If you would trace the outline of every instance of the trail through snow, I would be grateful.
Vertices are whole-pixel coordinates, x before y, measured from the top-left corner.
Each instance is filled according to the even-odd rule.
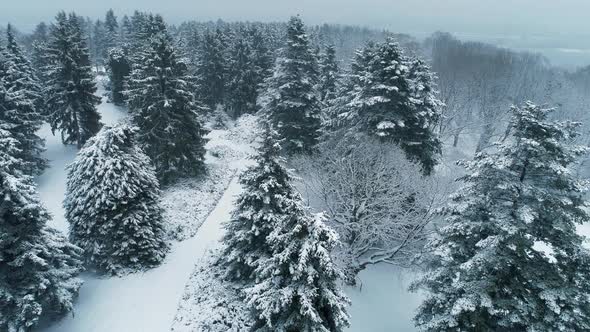
[[[158,332],[169,331],[186,284],[197,260],[204,256],[208,249],[215,245],[223,234],[222,221],[229,220],[235,195],[239,194],[241,187],[235,177],[214,209],[200,228],[196,236],[182,242],[174,242],[170,253],[162,265],[146,272],[129,275],[121,278],[98,278],[93,275],[84,275],[85,282],[80,293],[80,299],[75,308],[75,316],[66,317],[45,330],[49,332],[102,332],[106,331],[121,332]]]
[[[142,273],[133,274],[122,277],[104,277],[91,273],[85,273],[81,276],[84,281],[73,313],[56,322],[49,323],[45,326],[41,326],[36,330],[46,332],[102,332],[106,331],[119,332],[160,332],[169,330],[187,281],[197,261],[222,237],[221,222],[229,219],[234,197],[241,189],[237,179],[232,179],[220,200],[200,228],[196,236],[182,242],[173,242],[170,253],[162,265]],[[67,167],[74,159],[78,150],[75,146],[63,145],[58,131],[54,137],[48,125],[44,125],[38,134],[46,140],[45,156],[50,162],[50,166],[37,180],[41,199],[53,216],[48,225],[68,234],[68,226],[62,205],[66,187]],[[106,103],[105,97],[98,107],[104,125],[112,125],[124,118],[126,114],[125,110],[112,104]],[[99,89],[99,94],[103,95],[103,90]]]
[[[47,225],[57,229],[67,235],[68,229],[68,225],[65,219],[62,203],[65,194],[66,186],[66,168],[74,159],[78,150],[75,145],[64,145],[61,141],[60,131],[56,131],[56,136],[52,134],[49,124],[44,124],[38,133],[41,138],[45,139],[46,146],[46,150],[43,155],[49,162],[49,167],[42,175],[37,178],[37,182],[41,200],[52,215],[52,219]],[[106,102],[106,97],[102,97],[102,102],[97,108],[102,117],[101,122],[106,125],[111,125],[116,123],[126,116],[126,111],[122,108]],[[104,92],[99,82],[99,89],[98,93],[101,97]]]

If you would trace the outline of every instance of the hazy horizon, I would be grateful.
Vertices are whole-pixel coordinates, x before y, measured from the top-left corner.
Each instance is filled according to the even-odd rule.
[[[331,23],[357,25],[411,34],[422,37],[436,31],[446,31],[456,34],[462,38],[480,40],[511,48],[540,51],[558,64],[571,65],[590,64],[590,21],[586,18],[590,9],[590,2],[582,0],[565,0],[558,3],[550,0],[484,1],[456,0],[439,1],[433,0],[366,0],[361,3],[353,0],[301,0],[296,3],[291,1],[280,3],[270,0],[257,0],[245,1],[231,0],[205,1],[169,0],[165,1],[145,0],[117,1],[113,0],[91,1],[65,0],[42,1],[38,0],[23,0],[3,5],[0,14],[0,24],[12,23],[19,29],[25,32],[31,31],[36,24],[42,21],[50,22],[59,10],[74,11],[80,15],[95,18],[101,18],[110,7],[121,17],[136,10],[149,11],[162,14],[168,22],[175,24],[188,20],[215,20],[286,21],[291,15],[300,14],[307,24]],[[557,57],[549,53],[557,53]]]

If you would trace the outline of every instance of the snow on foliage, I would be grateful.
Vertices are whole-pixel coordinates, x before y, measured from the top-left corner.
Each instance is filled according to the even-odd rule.
[[[44,92],[49,121],[53,132],[60,130],[63,143],[68,144],[76,143],[78,147],[82,147],[86,141],[101,129],[100,116],[95,107],[100,103],[100,98],[95,95],[97,89],[92,72],[88,49],[82,29],[82,19],[73,13],[67,16],[65,12],[60,12],[56,17],[56,22],[51,26],[49,42],[45,51],[46,65],[44,69],[44,76],[48,78]]]
[[[85,250],[85,257],[88,264],[102,271],[116,274],[153,267],[162,262],[168,250],[168,245],[165,241],[161,208],[159,202],[159,185],[149,159],[137,144],[135,128],[124,124],[113,127],[105,127],[94,137],[89,140],[68,169],[67,189],[64,204],[67,219],[70,224],[70,239]]]
[[[420,253],[431,230],[429,224],[437,219],[436,212],[445,200],[447,192],[441,180],[423,176],[420,171],[420,165],[408,160],[401,149],[379,141],[373,137],[361,136],[354,139],[337,136],[319,145],[317,154],[295,160],[293,163],[302,179],[301,189],[314,209],[325,210],[330,214],[330,224],[340,235],[341,243],[337,249],[337,255],[340,267],[344,271],[347,283],[354,283],[357,273],[370,265],[384,263],[399,265],[408,265],[416,255]]]
[[[317,64],[309,44],[304,25],[299,17],[291,17],[287,29],[286,44],[276,61],[273,75],[266,82],[266,91],[260,99],[261,107],[263,111],[274,126],[282,139],[284,139],[283,148],[287,153],[310,152],[317,142],[319,136],[320,122],[320,100],[314,89],[318,79],[316,71]]]
[[[163,185],[183,177],[200,175],[204,172],[205,140],[206,131],[203,127],[201,118],[206,109],[194,98],[194,78],[188,74],[188,69],[174,45],[172,38],[167,31],[161,16],[157,15],[149,27],[154,31],[149,44],[140,54],[140,61],[135,62],[128,83],[128,88],[125,92],[132,115],[133,122],[139,127],[138,140],[155,166],[157,175]]]
[[[41,317],[49,318],[72,311],[74,301],[82,282],[76,277],[82,270],[81,249],[71,244],[57,231],[46,226],[50,216],[40,202],[31,177],[24,174],[13,166],[19,161],[15,156],[17,142],[8,131],[0,130],[0,330],[14,332],[29,331],[36,326]]]
[[[208,253],[206,258],[198,262],[187,286],[183,297],[180,303],[171,331],[178,332],[206,331],[211,332],[237,332],[246,331],[252,326],[247,306],[243,303],[240,291],[242,284],[226,281],[224,270],[216,262],[220,256],[220,251],[216,250]]]
[[[401,147],[410,159],[421,164],[424,174],[430,175],[437,164],[441,149],[441,143],[434,131],[436,125],[439,120],[442,103],[437,99],[434,80],[435,76],[423,61],[405,55],[397,42],[391,38],[380,44],[369,44],[363,49],[358,51],[351,68],[339,92],[339,97],[332,101],[327,110],[331,116],[328,120],[327,127],[343,128],[354,136],[358,131],[377,136],[383,141],[390,141]]]
[[[162,198],[162,204],[164,211],[165,229],[169,237],[178,240],[183,240],[194,236],[207,215],[214,207],[226,188],[237,169],[243,165],[245,159],[253,153],[251,146],[258,134],[258,117],[251,115],[244,115],[234,124],[230,124],[229,130],[211,130],[207,136],[208,142],[206,146],[208,153],[206,160],[207,175],[201,177],[182,179],[174,185],[163,189]]]
[[[426,260],[429,271],[413,287],[425,289],[428,293],[415,318],[418,327],[430,331],[584,331],[590,329],[590,299],[587,292],[590,287],[590,253],[583,245],[584,238],[576,233],[576,226],[590,220],[584,195],[587,189],[587,182],[577,179],[570,170],[579,157],[588,151],[587,147],[575,145],[577,123],[552,121],[548,119],[551,110],[527,103],[521,107],[513,107],[510,135],[491,152],[478,154],[473,161],[462,163],[470,173],[461,178],[464,185],[454,196],[448,208],[449,216],[446,224],[426,249],[431,253]]]
[[[41,157],[44,147],[44,142],[36,133],[42,125],[42,114],[41,87],[31,65],[20,46],[16,42],[12,27],[8,24],[5,50],[0,44],[0,121],[5,129],[11,132],[11,134],[18,142],[20,149],[18,156],[22,162],[20,169],[25,173],[31,175],[39,175],[47,166],[47,161]]]

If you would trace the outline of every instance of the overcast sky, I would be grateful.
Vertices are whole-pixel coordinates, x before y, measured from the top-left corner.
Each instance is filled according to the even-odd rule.
[[[392,31],[409,33],[419,37],[424,37],[435,31],[446,31],[456,34],[459,38],[477,40],[515,49],[539,52],[549,57],[553,63],[566,66],[578,66],[590,63],[590,0],[287,0],[90,0],[0,0],[0,24],[12,23],[23,31],[31,31],[39,21],[50,22],[59,10],[74,11],[80,15],[94,18],[103,17],[108,8],[114,8],[118,17],[131,13],[136,9],[162,14],[169,23],[179,23],[186,20],[215,20],[219,18],[229,21],[239,20],[286,21],[291,15],[300,14],[307,24],[340,23],[388,29]]]
[[[284,20],[294,14],[300,14],[309,23],[346,23],[388,28],[396,31],[405,32],[423,33],[441,30],[464,33],[514,35],[549,34],[577,35],[590,33],[590,1],[584,0],[383,0],[183,0],[0,0],[0,23],[11,22],[26,31],[41,20],[50,21],[58,10],[75,11],[81,15],[95,17],[102,16],[109,7],[120,13],[131,13],[134,9],[138,9],[162,13],[169,22],[176,23],[188,19],[204,20],[221,18],[227,20],[259,20],[263,21]]]

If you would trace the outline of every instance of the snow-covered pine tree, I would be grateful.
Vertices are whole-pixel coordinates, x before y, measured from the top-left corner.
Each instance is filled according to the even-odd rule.
[[[283,148],[288,153],[310,152],[316,144],[318,140],[321,122],[320,117],[320,101],[314,89],[317,79],[315,72],[315,59],[309,45],[309,41],[302,20],[298,17],[292,17],[288,23],[287,32],[287,42],[275,64],[274,73],[266,82],[267,86],[265,94],[262,100],[262,109],[276,129],[282,139],[284,139]]]
[[[439,110],[433,109],[425,112],[422,98],[417,100],[416,87],[411,77],[409,60],[404,55],[397,42],[390,38],[384,42],[375,46],[370,46],[364,52],[360,52],[355,65],[360,68],[352,68],[356,74],[350,78],[360,85],[352,101],[343,107],[338,117],[348,122],[353,134],[359,131],[374,135],[384,141],[390,141],[400,146],[411,160],[419,162],[422,166],[424,174],[430,174],[437,163],[437,158],[440,153],[440,142],[433,131]]]
[[[225,247],[222,261],[226,271],[226,275],[230,280],[246,281],[253,280],[255,276],[252,273],[257,266],[259,258],[270,255],[269,247],[264,243],[278,219],[283,218],[288,212],[286,203],[295,199],[295,189],[290,185],[291,177],[282,164],[283,160],[280,156],[280,147],[275,134],[267,123],[262,143],[255,158],[255,163],[240,175],[240,182],[244,189],[237,201],[237,206],[233,213],[232,218],[225,226],[226,234],[223,239]]]
[[[105,20],[104,27],[106,35],[105,34],[104,53],[104,58],[108,59],[109,50],[114,47],[116,47],[119,41],[119,25],[117,21],[117,17],[115,15],[113,10],[109,9],[105,16]]]
[[[354,118],[356,113],[351,111],[351,106],[356,97],[359,95],[363,84],[363,79],[368,76],[368,63],[371,58],[375,48],[374,42],[370,42],[356,51],[349,70],[343,74],[343,79],[337,87],[337,91],[333,99],[327,101],[323,113],[325,118],[323,134],[328,136],[340,131],[348,129],[351,125],[350,119]]]
[[[0,331],[32,331],[41,317],[49,318],[71,311],[82,282],[76,277],[82,269],[82,263],[80,259],[81,249],[69,243],[59,232],[46,226],[50,216],[40,203],[32,178],[19,172],[21,160],[17,157],[20,153],[17,142],[5,128],[5,123],[0,123],[0,288]]]
[[[151,45],[142,54],[142,61],[135,63],[128,84],[127,94],[129,107],[133,113],[133,121],[139,127],[138,140],[154,164],[158,177],[162,183],[167,183],[179,177],[202,174],[205,170],[204,160],[206,139],[204,135],[208,132],[203,127],[200,117],[206,110],[195,98],[192,92],[194,88],[192,84],[193,78],[187,74],[187,68],[174,48],[172,39],[162,26],[164,31],[158,33],[152,38]],[[156,16],[156,22],[161,21],[161,17]]]
[[[437,96],[435,75],[424,61],[420,59],[414,59],[410,61],[409,70],[409,77],[411,84],[414,111],[417,115],[416,120],[421,128],[421,145],[409,145],[406,149],[406,153],[413,155],[422,163],[424,172],[427,176],[430,174],[438,162],[437,157],[442,153],[441,146],[442,144],[434,130],[441,119],[441,110],[444,104]]]
[[[133,27],[130,18],[126,15],[125,14],[121,20],[121,22],[119,32],[119,40],[122,47],[130,47],[132,39],[132,35]]]
[[[97,90],[92,73],[87,46],[82,35],[81,19],[73,13],[67,16],[65,12],[60,12],[56,17],[56,22],[52,26],[50,32],[50,39],[46,52],[48,64],[45,71],[49,80],[44,92],[50,124],[53,132],[60,130],[63,143],[68,144],[76,143],[80,148],[91,137],[99,131],[101,126],[100,115],[95,107],[100,103],[100,98],[94,94]]]
[[[226,225],[226,234],[223,239],[224,249],[220,262],[225,269],[227,279],[242,282],[246,285],[245,296],[247,301],[253,308],[254,331],[340,331],[349,324],[346,309],[348,301],[339,288],[339,275],[332,261],[330,254],[337,241],[337,235],[325,225],[323,214],[311,216],[304,207],[302,199],[290,182],[292,177],[283,165],[276,133],[267,125],[263,141],[255,158],[256,163],[239,176],[244,189],[239,198],[231,220]]]
[[[39,22],[41,23],[37,24],[31,36],[31,41],[33,42],[37,41],[38,42],[44,42],[46,43],[48,39],[48,30],[49,32],[48,25],[44,22]]]
[[[41,104],[40,86],[32,67],[15,39],[12,28],[9,24],[7,30],[7,49],[0,48],[0,82],[4,87],[5,92],[0,98],[1,104],[0,121],[4,122],[5,127],[18,142],[20,152],[17,157],[23,160],[21,171],[29,175],[38,175],[46,168],[47,162],[41,155],[44,149],[44,141],[36,133],[41,126],[43,118],[38,108]]]
[[[283,202],[285,214],[278,216],[272,224],[273,229],[262,244],[271,251],[271,255],[258,258],[255,271],[256,283],[245,290],[247,303],[253,308],[254,323],[252,331],[269,331],[288,332],[292,331],[331,332],[343,331],[350,323],[346,308],[349,302],[340,287],[340,273],[332,260],[331,253],[337,242],[338,235],[327,226],[324,214],[310,215],[302,205],[302,198],[297,194],[292,192],[290,197],[285,197]]]
[[[215,33],[207,30],[204,34],[201,44],[201,48],[199,54],[199,58],[195,75],[197,83],[198,95],[199,99],[207,106],[211,109],[215,109],[217,104],[223,103],[225,94],[226,62],[224,56],[224,50],[222,46],[221,33]]]
[[[45,54],[47,46],[47,42],[43,41],[39,41],[35,40],[32,44],[31,54],[30,58],[31,64],[34,70],[36,75],[41,83],[45,83],[48,80],[45,75],[45,69],[48,64],[47,59]]]
[[[132,50],[139,51],[148,44],[150,36],[148,34],[149,18],[147,14],[136,10],[131,18],[130,43],[131,47],[129,48]]]
[[[126,47],[123,48],[119,47],[113,47],[108,50],[107,71],[109,76],[110,100],[116,105],[121,105],[125,103],[125,97],[123,93],[125,88],[125,82],[127,77],[131,72],[131,60]]]
[[[321,56],[320,67],[319,87],[320,99],[325,102],[334,98],[335,97],[339,72],[334,45],[327,45],[325,51]]]
[[[260,31],[260,28],[253,26],[248,31],[249,39],[252,52],[251,57],[254,66],[256,87],[260,91],[263,87],[264,80],[272,74],[272,69],[273,63],[271,54],[268,47],[268,42],[265,38],[264,34]]]
[[[449,208],[448,223],[426,249],[431,253],[427,261],[430,271],[412,287],[426,290],[428,295],[419,310],[415,320],[418,327],[431,331],[590,331],[590,252],[583,247],[584,237],[576,233],[576,225],[590,221],[584,196],[588,182],[576,179],[571,167],[578,157],[587,152],[588,148],[575,145],[577,123],[548,121],[549,110],[528,103],[520,108],[513,107],[512,136],[498,146],[498,151],[489,154],[479,153],[472,162],[463,162],[470,173],[462,178],[464,185],[454,196]]]
[[[113,274],[153,267],[162,262],[168,250],[163,228],[162,210],[159,204],[159,185],[149,159],[136,143],[134,128],[124,124],[113,127],[104,127],[95,137],[91,138],[68,169],[67,189],[64,204],[66,218],[70,224],[70,240],[85,250],[86,262],[101,271]]]
[[[90,48],[92,59],[98,69],[104,65],[106,53],[108,38],[106,29],[104,24],[102,20],[98,19],[94,23],[91,30],[91,37],[90,41],[92,42],[89,46]]]
[[[227,106],[232,110],[233,117],[236,118],[243,114],[250,113],[255,113],[257,109],[256,104],[258,93],[258,86],[256,68],[253,60],[252,51],[246,40],[239,38],[235,43],[230,61],[229,74]]]

